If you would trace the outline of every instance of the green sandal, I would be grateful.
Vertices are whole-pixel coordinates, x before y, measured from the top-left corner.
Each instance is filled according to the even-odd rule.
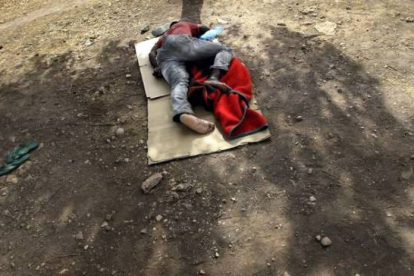
[[[22,143],[17,146],[7,154],[6,159],[6,164],[0,167],[0,176],[2,176],[16,169],[24,163],[29,159],[30,155],[29,153],[35,149],[39,146],[38,142],[34,140],[33,140],[26,143]]]

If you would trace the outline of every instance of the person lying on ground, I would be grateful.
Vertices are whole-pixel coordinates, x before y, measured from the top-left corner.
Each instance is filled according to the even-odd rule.
[[[187,127],[200,134],[205,134],[214,130],[214,123],[195,117],[192,107],[187,98],[187,94],[190,76],[186,68],[186,63],[199,61],[214,58],[214,64],[210,67],[211,71],[211,77],[204,83],[219,89],[225,90],[229,87],[219,81],[221,76],[226,73],[233,57],[233,50],[222,44],[199,39],[200,36],[210,29],[206,26],[184,21],[180,21],[171,23],[170,28],[158,41],[152,49],[149,56],[150,62],[154,68],[154,76],[163,76],[171,87],[171,95],[173,111],[173,120],[181,123]]]

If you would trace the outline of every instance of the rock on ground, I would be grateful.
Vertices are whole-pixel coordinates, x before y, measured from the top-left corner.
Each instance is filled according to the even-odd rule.
[[[150,177],[142,184],[141,188],[143,192],[147,194],[148,193],[156,186],[159,184],[163,177],[164,176],[160,173],[156,173]]]

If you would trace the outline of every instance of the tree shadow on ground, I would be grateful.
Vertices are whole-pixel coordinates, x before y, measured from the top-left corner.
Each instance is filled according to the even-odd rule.
[[[4,153],[15,145],[8,137],[15,136],[18,142],[33,137],[44,143],[44,147],[33,154],[31,164],[16,172],[21,181],[13,186],[2,182],[1,205],[9,208],[2,213],[3,222],[9,227],[3,231],[2,266],[8,274],[48,274],[68,268],[74,274],[169,275],[194,275],[201,267],[212,275],[282,275],[285,270],[292,275],[320,275],[327,274],[348,275],[352,272],[370,275],[410,275],[409,265],[413,260],[409,238],[413,231],[412,194],[405,172],[411,169],[412,136],[386,108],[379,81],[368,74],[358,62],[348,57],[332,44],[281,28],[270,27],[271,39],[259,38],[259,42],[267,47],[262,56],[252,54],[248,44],[236,50],[251,70],[256,84],[257,98],[269,122],[273,136],[271,141],[220,154],[173,162],[148,169],[146,163],[146,148],[137,141],[146,138],[146,102],[133,48],[122,46],[116,41],[108,42],[91,67],[76,68],[77,55],[71,51],[54,57],[42,55],[31,57],[27,69],[14,82],[2,83],[0,87],[2,132],[0,149]],[[160,188],[150,195],[139,194],[137,186],[151,173],[165,169],[168,173]],[[334,244],[325,250],[313,238],[318,234],[330,236]],[[195,188],[181,193],[170,191],[178,183],[192,184]],[[17,265],[23,255],[31,264],[7,266],[12,255]],[[114,129],[123,125],[127,134],[122,137],[114,137]],[[198,186],[205,188],[201,194],[194,192]],[[315,196],[317,202],[309,202],[310,195]],[[240,40],[239,35],[228,40]],[[220,257],[214,258],[217,249]],[[157,215],[164,217],[158,222]]]
[[[267,214],[268,219],[258,229],[246,225],[245,233],[252,231],[251,235],[270,235],[266,238],[283,236],[282,244],[266,243],[266,239],[257,239],[257,245],[234,244],[233,249],[243,256],[235,257],[239,264],[245,262],[246,256],[262,256],[255,264],[243,266],[248,271],[255,271],[254,275],[282,275],[284,269],[293,275],[346,275],[358,273],[365,275],[391,274],[396,275],[409,275],[414,257],[409,238],[413,233],[412,192],[410,188],[413,162],[410,158],[413,152],[411,131],[401,124],[387,108],[385,97],[378,80],[365,71],[362,65],[349,57],[331,44],[320,39],[293,32],[283,27],[268,27],[272,37],[243,41],[243,48],[237,51],[250,69],[255,80],[257,97],[269,122],[273,136],[269,144],[249,146],[242,155],[235,153],[237,165],[227,165],[224,171],[241,174],[237,192],[248,186],[262,193],[255,211],[247,212],[246,222],[253,221],[258,209]],[[324,249],[315,239],[315,235],[328,236],[333,242],[333,246]],[[234,45],[240,38],[237,29],[229,31],[229,39]],[[248,204],[252,190],[239,194]],[[253,46],[258,43],[266,49],[262,52],[255,52]],[[272,231],[268,229],[268,223],[275,226]],[[278,220],[285,221],[287,225],[277,224]],[[315,202],[310,200],[311,195],[317,198]],[[270,261],[272,256],[276,257],[274,263]],[[243,229],[236,235],[243,236]],[[276,189],[272,195],[272,185]]]

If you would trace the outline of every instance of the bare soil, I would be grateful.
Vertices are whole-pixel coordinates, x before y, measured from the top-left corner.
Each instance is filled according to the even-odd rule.
[[[20,169],[0,179],[0,275],[197,275],[201,273],[208,275],[414,275],[414,108],[414,23],[409,21],[414,15],[414,3],[410,0],[323,0],[317,1],[269,0],[260,1],[98,0],[69,1],[57,0],[0,0],[0,154],[4,155],[18,143],[34,138],[42,145]],[[258,101],[269,121],[272,137],[270,141],[220,153],[148,167],[146,157],[146,101],[133,47],[135,42],[145,40],[149,33],[141,34],[140,29],[148,24],[152,28],[181,16],[207,24],[218,19],[228,21],[223,39],[250,68]],[[157,171],[165,175],[161,183],[151,194],[142,194],[140,184]],[[336,23],[332,36],[321,33],[314,27],[324,22]],[[330,237],[332,245],[325,248],[314,238],[318,235]],[[126,130],[124,135],[116,137],[115,132],[120,126]],[[178,184],[184,184],[184,191],[173,191]]]

